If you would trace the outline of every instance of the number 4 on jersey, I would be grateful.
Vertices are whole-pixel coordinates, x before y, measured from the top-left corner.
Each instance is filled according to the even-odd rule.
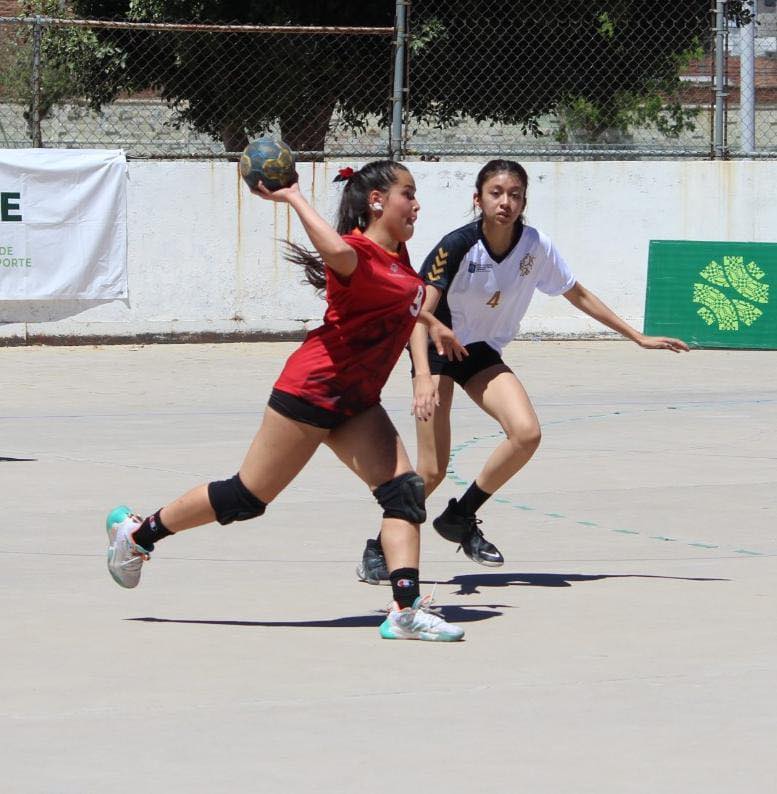
[[[497,290],[485,304],[493,308],[497,307],[500,301],[501,291]]]

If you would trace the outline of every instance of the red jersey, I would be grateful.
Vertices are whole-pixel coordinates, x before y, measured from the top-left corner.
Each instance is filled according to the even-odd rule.
[[[323,319],[323,325],[308,333],[301,346],[290,356],[274,388],[303,399],[317,406],[351,416],[361,412],[380,401],[380,392],[408,341],[422,303],[424,291],[421,279],[412,268],[404,244],[399,254],[390,253],[356,230],[342,237],[357,253],[357,267],[347,280],[326,268],[326,296],[328,306]]]

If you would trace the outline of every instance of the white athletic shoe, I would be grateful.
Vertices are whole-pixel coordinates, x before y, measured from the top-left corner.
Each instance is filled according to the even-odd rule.
[[[392,603],[385,621],[381,625],[379,630],[382,638],[387,639],[395,639],[435,641],[458,641],[462,639],[465,631],[457,625],[447,623],[442,616],[440,610],[432,607],[432,596],[419,597],[411,607],[400,609],[396,602]]]
[[[137,586],[140,580],[141,568],[144,561],[150,558],[149,552],[132,540],[132,533],[138,529],[142,522],[141,518],[136,515],[126,506],[120,506],[113,509],[108,515],[106,525],[109,541],[107,553],[107,565],[112,578],[121,586],[127,588],[133,588]]]

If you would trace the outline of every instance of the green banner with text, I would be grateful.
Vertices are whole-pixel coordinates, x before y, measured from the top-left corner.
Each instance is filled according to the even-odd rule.
[[[777,283],[777,243],[760,243],[655,240],[650,242],[645,313],[645,334],[679,337],[694,347],[711,348],[777,349],[777,301],[771,299],[771,284]]]

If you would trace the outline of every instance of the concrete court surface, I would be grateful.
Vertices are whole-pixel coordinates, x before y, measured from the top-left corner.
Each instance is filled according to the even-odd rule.
[[[774,617],[777,598],[777,352],[748,351],[647,352],[623,341],[518,342],[505,353],[532,396],[545,431],[537,457],[482,510],[483,528],[508,559],[503,569],[479,568],[425,526],[422,586],[468,634],[462,644],[382,641],[376,631],[391,590],[358,583],[353,573],[366,536],[375,534],[379,512],[369,493],[325,448],[261,519],[224,528],[212,524],[161,542],[136,591],[117,588],[105,570],[104,514],[118,502],[150,512],[199,482],[230,476],[238,467],[291,343],[0,349],[3,400],[0,418],[1,563],[0,791],[7,792],[421,792],[720,793],[774,791],[777,784],[777,631]],[[454,404],[454,448],[448,478],[428,503],[432,517],[470,481],[499,438],[496,426],[461,395]],[[400,362],[385,391],[385,404],[415,456],[406,361]]]

